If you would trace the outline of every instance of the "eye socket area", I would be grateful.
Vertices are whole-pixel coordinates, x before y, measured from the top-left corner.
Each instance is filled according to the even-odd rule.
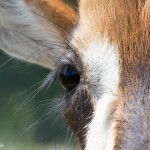
[[[76,68],[71,65],[64,65],[61,69],[60,73],[59,74],[59,80],[63,88],[68,91],[72,90],[73,88],[79,84],[80,80],[80,74],[77,70]]]

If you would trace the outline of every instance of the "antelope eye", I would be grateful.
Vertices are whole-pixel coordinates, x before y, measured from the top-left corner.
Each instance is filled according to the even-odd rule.
[[[64,89],[70,91],[68,90],[72,90],[75,86],[79,84],[80,80],[80,76],[78,71],[72,66],[68,65],[64,66],[61,70],[60,75],[59,73],[59,78],[60,82]]]

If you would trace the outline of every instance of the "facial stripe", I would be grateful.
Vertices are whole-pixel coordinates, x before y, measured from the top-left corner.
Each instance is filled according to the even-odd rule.
[[[86,139],[87,139],[86,147],[85,150],[113,150],[115,138],[115,122],[113,118],[114,107],[116,99],[116,97],[111,95],[111,94],[106,93],[101,99],[99,99],[96,105],[95,113],[92,115],[94,116],[93,119],[88,128],[89,131],[88,131]]]
[[[87,72],[87,82],[89,85],[89,89],[92,93],[92,99],[96,105],[95,107],[95,111],[93,115],[93,118],[87,129],[88,129],[88,132],[86,138],[87,141],[85,150],[92,150],[90,149],[97,150],[112,150],[114,146],[114,142],[115,138],[114,136],[115,128],[115,122],[113,119],[113,115],[115,107],[115,103],[117,99],[117,94],[119,82],[119,60],[118,56],[117,47],[113,45],[110,44],[107,38],[102,38],[104,39],[100,39],[88,46],[86,50],[82,50],[83,56],[83,61],[86,66]]]
[[[99,91],[103,91],[104,93],[109,92],[113,92],[114,94],[117,90],[117,88],[119,80],[119,67],[118,56],[117,47],[110,44],[107,38],[102,38],[104,39],[100,39],[95,42],[91,42],[92,44],[84,50],[82,51],[83,55],[83,62],[88,71],[87,77],[87,82],[90,83],[91,87],[92,92],[93,90],[93,95],[95,96],[97,95],[96,99],[97,98],[98,100],[101,95],[96,94],[98,93],[102,93]]]

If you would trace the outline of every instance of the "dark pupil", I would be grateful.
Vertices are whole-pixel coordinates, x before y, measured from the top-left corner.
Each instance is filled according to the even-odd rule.
[[[76,71],[72,66],[65,66],[61,71],[59,78],[60,78],[60,81],[63,87],[67,90],[72,90],[75,86],[79,84],[80,78],[80,76],[78,72],[77,73],[77,69]]]

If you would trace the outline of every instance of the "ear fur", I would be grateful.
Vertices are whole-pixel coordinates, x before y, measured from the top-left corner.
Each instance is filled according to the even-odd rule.
[[[6,53],[16,58],[33,63],[41,65],[48,68],[53,68],[64,51],[66,47],[67,34],[74,24],[76,17],[74,11],[70,7],[59,0],[1,0],[0,3],[0,48]]]

